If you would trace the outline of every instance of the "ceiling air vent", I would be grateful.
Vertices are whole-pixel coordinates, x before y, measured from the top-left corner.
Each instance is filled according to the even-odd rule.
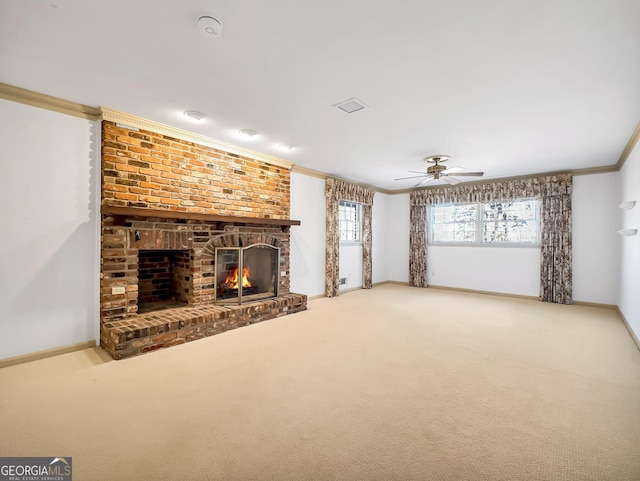
[[[333,105],[333,106],[338,108],[348,113],[352,113],[363,109],[367,106],[364,102],[354,97]]]

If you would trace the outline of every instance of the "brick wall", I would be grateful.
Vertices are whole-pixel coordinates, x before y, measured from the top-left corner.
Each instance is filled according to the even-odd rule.
[[[288,169],[194,143],[143,130],[137,131],[119,127],[114,122],[102,121],[102,205],[137,207],[176,211],[277,219],[289,219],[290,205],[290,173]]]

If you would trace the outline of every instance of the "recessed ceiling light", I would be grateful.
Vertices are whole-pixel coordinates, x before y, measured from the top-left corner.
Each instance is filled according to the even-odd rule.
[[[257,135],[257,133],[255,130],[249,129],[242,129],[238,132],[243,136],[251,138]]]
[[[333,106],[338,108],[348,113],[352,113],[363,109],[368,106],[363,102],[355,97],[351,98],[333,105]]]
[[[294,147],[283,144],[279,144],[278,143],[277,148],[284,151],[289,151],[293,150]]]
[[[195,121],[200,121],[204,119],[205,115],[201,112],[193,110],[189,110],[184,112],[184,115],[188,118]]]

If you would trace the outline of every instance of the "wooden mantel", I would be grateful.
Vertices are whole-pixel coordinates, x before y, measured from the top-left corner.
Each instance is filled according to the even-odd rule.
[[[102,214],[124,218],[135,217],[152,217],[170,219],[194,220],[213,222],[251,224],[272,225],[281,226],[283,229],[292,226],[297,226],[301,224],[300,220],[277,219],[234,216],[225,216],[214,214],[183,212],[130,207],[102,206]]]

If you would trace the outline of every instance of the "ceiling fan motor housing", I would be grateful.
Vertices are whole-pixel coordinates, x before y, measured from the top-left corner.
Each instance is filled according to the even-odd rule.
[[[425,162],[435,164],[427,168],[427,173],[434,176],[435,180],[439,179],[441,172],[446,170],[448,168],[438,163],[443,162],[449,161],[450,157],[445,155],[438,155],[434,156],[431,156],[424,159]]]
[[[440,173],[441,172],[447,169],[448,168],[442,165],[437,164],[429,167],[428,166],[427,173],[432,174]]]

